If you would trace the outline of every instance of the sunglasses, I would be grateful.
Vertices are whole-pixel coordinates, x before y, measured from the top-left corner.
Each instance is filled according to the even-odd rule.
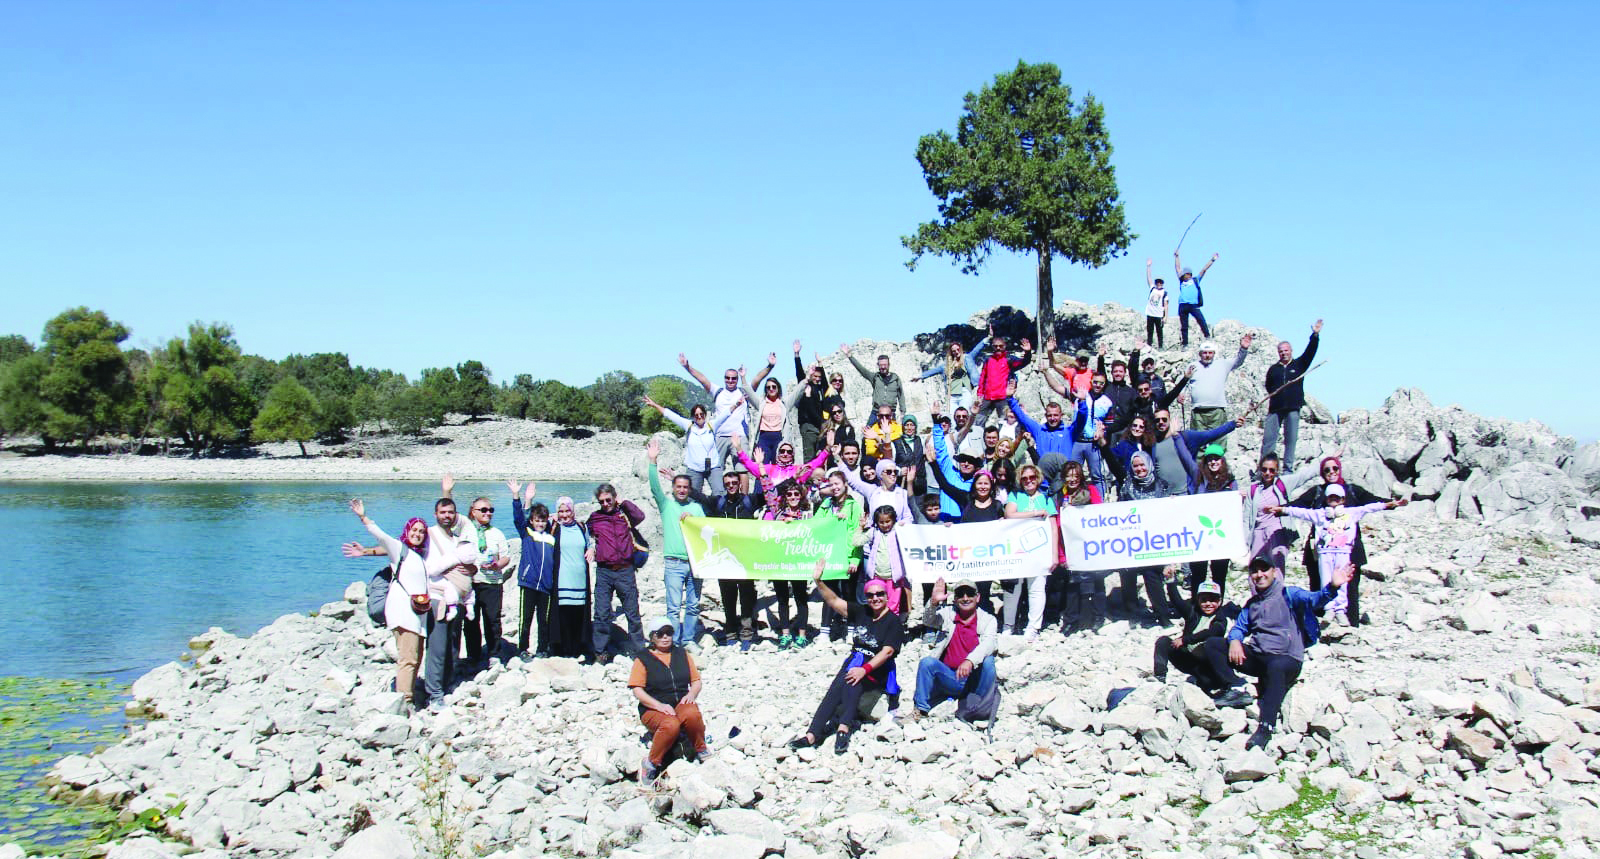
[[[652,637],[669,637],[674,634],[672,628],[664,628],[662,629],[651,633]]]
[[[978,596],[978,592],[973,589],[963,588],[957,590],[954,595],[958,598],[975,598]]]
[[[865,596],[869,599],[873,599],[875,598],[882,599],[886,598],[886,591],[868,591]]]
[[[473,508],[473,512],[478,512],[491,513],[495,512],[495,508],[491,506],[489,507],[483,507]]]
[[[1325,474],[1334,473],[1338,473],[1340,470],[1340,468],[1336,466],[1329,466],[1321,469],[1321,473]]]

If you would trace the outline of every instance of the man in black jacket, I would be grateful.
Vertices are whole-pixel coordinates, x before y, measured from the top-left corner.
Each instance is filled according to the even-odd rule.
[[[1278,361],[1267,370],[1264,387],[1271,395],[1265,420],[1261,453],[1275,452],[1280,428],[1283,432],[1285,447],[1283,458],[1284,468],[1292,471],[1301,409],[1306,401],[1302,379],[1314,358],[1319,344],[1319,335],[1324,321],[1317,319],[1307,346],[1299,358],[1294,358],[1291,344],[1284,340],[1277,345]]]
[[[1103,394],[1112,401],[1116,414],[1120,416],[1127,413],[1130,405],[1136,396],[1136,390],[1129,377],[1129,367],[1138,367],[1140,360],[1140,350],[1144,344],[1138,342],[1126,362],[1119,358],[1112,361],[1108,375],[1106,364],[1106,345],[1100,345],[1096,366],[1096,373],[1108,376],[1108,383]]]
[[[756,626],[756,604],[755,581],[723,579],[719,581],[724,618],[721,643],[727,647],[737,643],[747,652],[755,642]],[[723,476],[725,494],[714,496],[705,496],[691,491],[691,499],[702,504],[708,517],[753,520],[759,505],[754,494],[739,493],[742,472],[729,472]]]
[[[795,409],[801,437],[804,456],[803,461],[808,461],[816,455],[824,413],[824,402],[829,393],[827,384],[820,366],[820,361],[808,372],[801,362],[801,343],[796,339],[793,344],[796,384],[805,384],[805,389],[796,403]]]

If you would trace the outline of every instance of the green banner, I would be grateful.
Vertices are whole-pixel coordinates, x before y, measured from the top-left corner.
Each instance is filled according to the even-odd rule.
[[[850,565],[851,536],[845,521],[834,515],[785,523],[768,521],[694,517],[685,518],[681,524],[693,575],[708,579],[786,580],[809,580],[814,576],[816,560],[820,557],[828,559],[823,578],[829,580],[847,578]]]

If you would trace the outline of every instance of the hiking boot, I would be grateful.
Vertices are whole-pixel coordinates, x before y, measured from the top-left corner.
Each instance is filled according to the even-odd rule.
[[[1254,700],[1252,695],[1242,687],[1233,687],[1224,691],[1213,700],[1217,708],[1228,708],[1243,709],[1250,705]]]
[[[788,748],[797,750],[815,747],[818,743],[812,740],[807,739],[806,735],[803,734],[794,738],[787,744]]]
[[[1262,726],[1256,729],[1247,742],[1245,747],[1247,750],[1252,749],[1261,749],[1265,750],[1272,740],[1272,729]]]
[[[651,787],[659,774],[660,768],[651,763],[647,755],[642,761],[638,773],[638,781],[641,787]]]
[[[836,755],[842,755],[848,750],[851,735],[847,732],[838,732],[835,738],[834,751]]]

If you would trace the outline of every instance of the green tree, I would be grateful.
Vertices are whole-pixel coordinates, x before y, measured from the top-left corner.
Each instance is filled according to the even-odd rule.
[[[6,364],[34,353],[35,347],[24,336],[12,334],[0,336],[0,364]]]
[[[105,313],[82,307],[66,310],[46,323],[39,350],[10,362],[0,382],[0,419],[6,432],[14,434],[37,433],[49,449],[61,440],[77,440],[83,443],[100,434],[124,427],[136,397],[127,357],[118,345],[130,335],[126,327],[109,319]]]
[[[302,457],[308,456],[304,443],[316,434],[318,426],[317,403],[311,392],[291,375],[279,381],[267,394],[260,410],[252,424],[252,436],[259,441],[278,441],[293,440],[299,443]]]
[[[439,391],[437,378],[435,386],[430,388],[425,381],[414,385],[406,385],[387,393],[383,398],[384,416],[392,428],[401,433],[416,435],[428,428],[442,425],[447,411],[446,401]],[[453,369],[444,371],[454,376]]]
[[[600,406],[588,393],[555,380],[541,380],[532,384],[528,414],[531,419],[561,424],[565,426],[596,425]]]
[[[255,414],[255,402],[238,375],[242,356],[230,326],[223,323],[202,324],[197,322],[190,325],[187,338],[175,338],[153,355],[148,382],[156,393],[158,422],[167,434],[177,436],[197,452],[235,441],[249,428]]]
[[[684,401],[686,396],[686,386],[679,380],[669,376],[655,376],[646,382],[647,395],[658,404],[681,414],[685,413]],[[681,434],[681,430],[654,409],[647,406],[639,406],[639,411],[642,421],[642,431],[650,435],[663,429]]]
[[[599,407],[599,416],[606,426],[629,432],[638,432],[642,426],[642,419],[639,409],[640,398],[645,394],[645,385],[630,372],[618,370],[608,372],[599,378],[588,390]]]
[[[524,419],[528,417],[534,383],[530,374],[517,374],[511,385],[502,385],[495,394],[494,405],[495,412],[502,415],[519,419]]]
[[[428,401],[429,408],[437,408],[441,416],[452,412],[460,413],[460,382],[454,367],[426,368],[422,371],[420,380],[417,386]]]
[[[456,366],[458,381],[456,395],[456,411],[466,413],[472,420],[493,410],[494,389],[488,371],[480,361],[469,360]]]
[[[1037,259],[1038,335],[1041,344],[1053,330],[1053,288],[1050,263],[1055,256],[1096,269],[1124,252],[1136,236],[1128,230],[1116,181],[1103,106],[1089,94],[1076,103],[1055,64],[1019,62],[1012,72],[1002,73],[976,93],[967,93],[955,137],[942,130],[919,139],[916,155],[929,188],[939,201],[939,220],[921,224],[914,235],[902,237],[902,244],[913,253],[909,269],[925,254],[951,256],[966,274],[976,274],[996,245],[1011,251],[1033,253]]]

